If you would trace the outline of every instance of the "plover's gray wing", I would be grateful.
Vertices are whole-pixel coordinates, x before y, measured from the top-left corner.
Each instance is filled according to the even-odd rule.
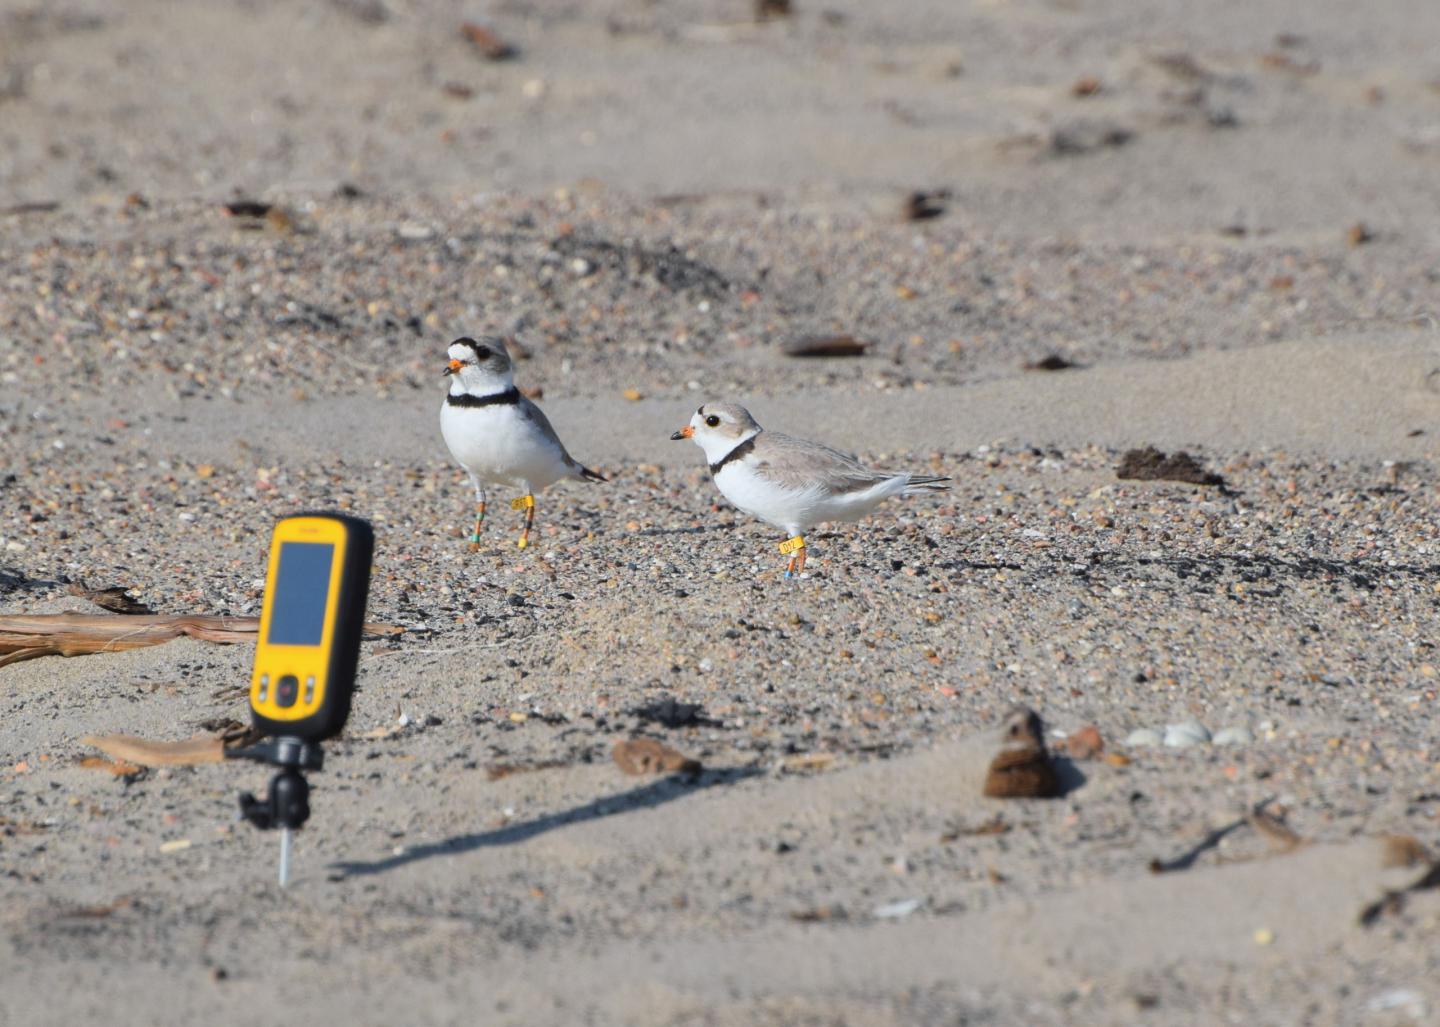
[[[581,464],[570,455],[543,411],[529,398],[522,395],[518,407],[522,417],[534,425],[541,434],[558,449],[565,463],[573,468],[577,475],[589,480],[604,482],[609,481],[605,477]]]
[[[834,494],[863,491],[903,473],[867,468],[849,455],[825,445],[765,430],[755,437],[748,463],[757,474],[787,488],[798,489],[817,487]]]

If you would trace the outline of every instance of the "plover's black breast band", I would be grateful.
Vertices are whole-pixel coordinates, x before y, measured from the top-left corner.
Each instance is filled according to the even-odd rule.
[[[739,444],[718,461],[710,464],[709,469],[713,477],[730,462],[743,458],[753,450],[758,433]]]
[[[513,386],[505,392],[483,396],[476,396],[469,394],[447,394],[446,401],[447,405],[459,407],[483,407],[495,405],[515,405],[520,402],[521,396],[517,388]]]

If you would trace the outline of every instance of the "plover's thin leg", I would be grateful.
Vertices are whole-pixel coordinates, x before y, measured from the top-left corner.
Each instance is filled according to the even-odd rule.
[[[471,551],[479,550],[480,536],[486,512],[486,495],[482,482],[472,476],[472,483],[474,487],[476,504],[474,524],[469,542]]]
[[[779,549],[782,554],[792,554],[785,574],[786,578],[791,578],[799,574],[804,566],[806,558],[806,545],[804,537],[799,534],[779,544]]]
[[[527,494],[512,501],[511,505],[514,510],[525,509],[526,515],[522,533],[517,542],[518,548],[525,549],[529,543],[529,536],[534,520],[535,501],[533,494]]]

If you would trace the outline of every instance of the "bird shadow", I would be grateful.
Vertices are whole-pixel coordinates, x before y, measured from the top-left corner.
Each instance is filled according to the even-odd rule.
[[[1212,554],[1205,557],[1173,556],[1134,558],[1135,565],[1153,565],[1168,570],[1180,579],[1194,578],[1202,581],[1224,571],[1250,582],[1261,582],[1271,579],[1291,578],[1301,580],[1345,579],[1354,586],[1368,589],[1376,587],[1379,579],[1386,577],[1404,577],[1428,580],[1440,576],[1440,564],[1400,563],[1389,564],[1376,560],[1346,560],[1305,555],[1233,554]]]
[[[1076,763],[1070,758],[1063,756],[1051,756],[1051,764],[1055,774],[1057,786],[1057,797],[1065,797],[1082,787],[1087,783],[1088,778]]]
[[[1157,874],[1189,869],[1194,866],[1199,857],[1209,850],[1215,848],[1229,835],[1248,823],[1247,818],[1241,818],[1224,826],[1208,832],[1204,838],[1182,854],[1170,860],[1153,860],[1150,866],[1151,872]]]
[[[598,798],[582,805],[527,821],[485,831],[455,836],[441,841],[415,847],[388,858],[367,862],[354,861],[331,863],[332,878],[340,880],[383,873],[405,865],[439,857],[455,856],[485,848],[519,844],[553,830],[622,813],[660,806],[710,788],[728,786],[765,772],[757,768],[737,768],[704,772],[697,777],[675,774],[619,794]]]
[[[1070,577],[1085,580],[1097,572],[1151,568],[1167,572],[1177,580],[1205,586],[1218,579],[1233,577],[1246,583],[1279,585],[1288,580],[1322,581],[1343,580],[1358,588],[1373,589],[1381,579],[1388,577],[1422,580],[1440,580],[1440,563],[1385,564],[1378,560],[1347,560],[1305,555],[1227,554],[1148,556],[1093,552],[1085,559],[1050,557],[1036,564],[1006,560],[986,561],[964,557],[938,563],[939,568],[954,572],[996,570],[1020,572],[1060,568]]]

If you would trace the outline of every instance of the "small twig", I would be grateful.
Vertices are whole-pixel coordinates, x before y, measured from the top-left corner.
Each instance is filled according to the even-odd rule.
[[[129,597],[129,586],[115,586],[93,589],[89,588],[83,581],[71,582],[67,589],[70,594],[78,596],[112,612],[128,615],[151,615],[155,612],[143,603]]]
[[[571,761],[565,760],[549,760],[526,764],[491,764],[486,767],[487,780],[496,781],[512,775],[567,767],[572,765]]]
[[[34,213],[41,213],[52,212],[60,208],[59,201],[37,201],[11,205],[0,209],[0,216],[16,216]]]
[[[1397,913],[1403,908],[1407,895],[1411,893],[1440,887],[1440,861],[1436,861],[1428,869],[1424,875],[1408,886],[1398,889],[1386,890],[1381,898],[1363,908],[1357,920],[1362,927],[1370,927],[1386,912]]]
[[[1275,850],[1282,853],[1291,851],[1303,844],[1303,838],[1285,825],[1276,816],[1264,810],[1265,802],[1255,807],[1247,817],[1248,823],[1264,836]]]

